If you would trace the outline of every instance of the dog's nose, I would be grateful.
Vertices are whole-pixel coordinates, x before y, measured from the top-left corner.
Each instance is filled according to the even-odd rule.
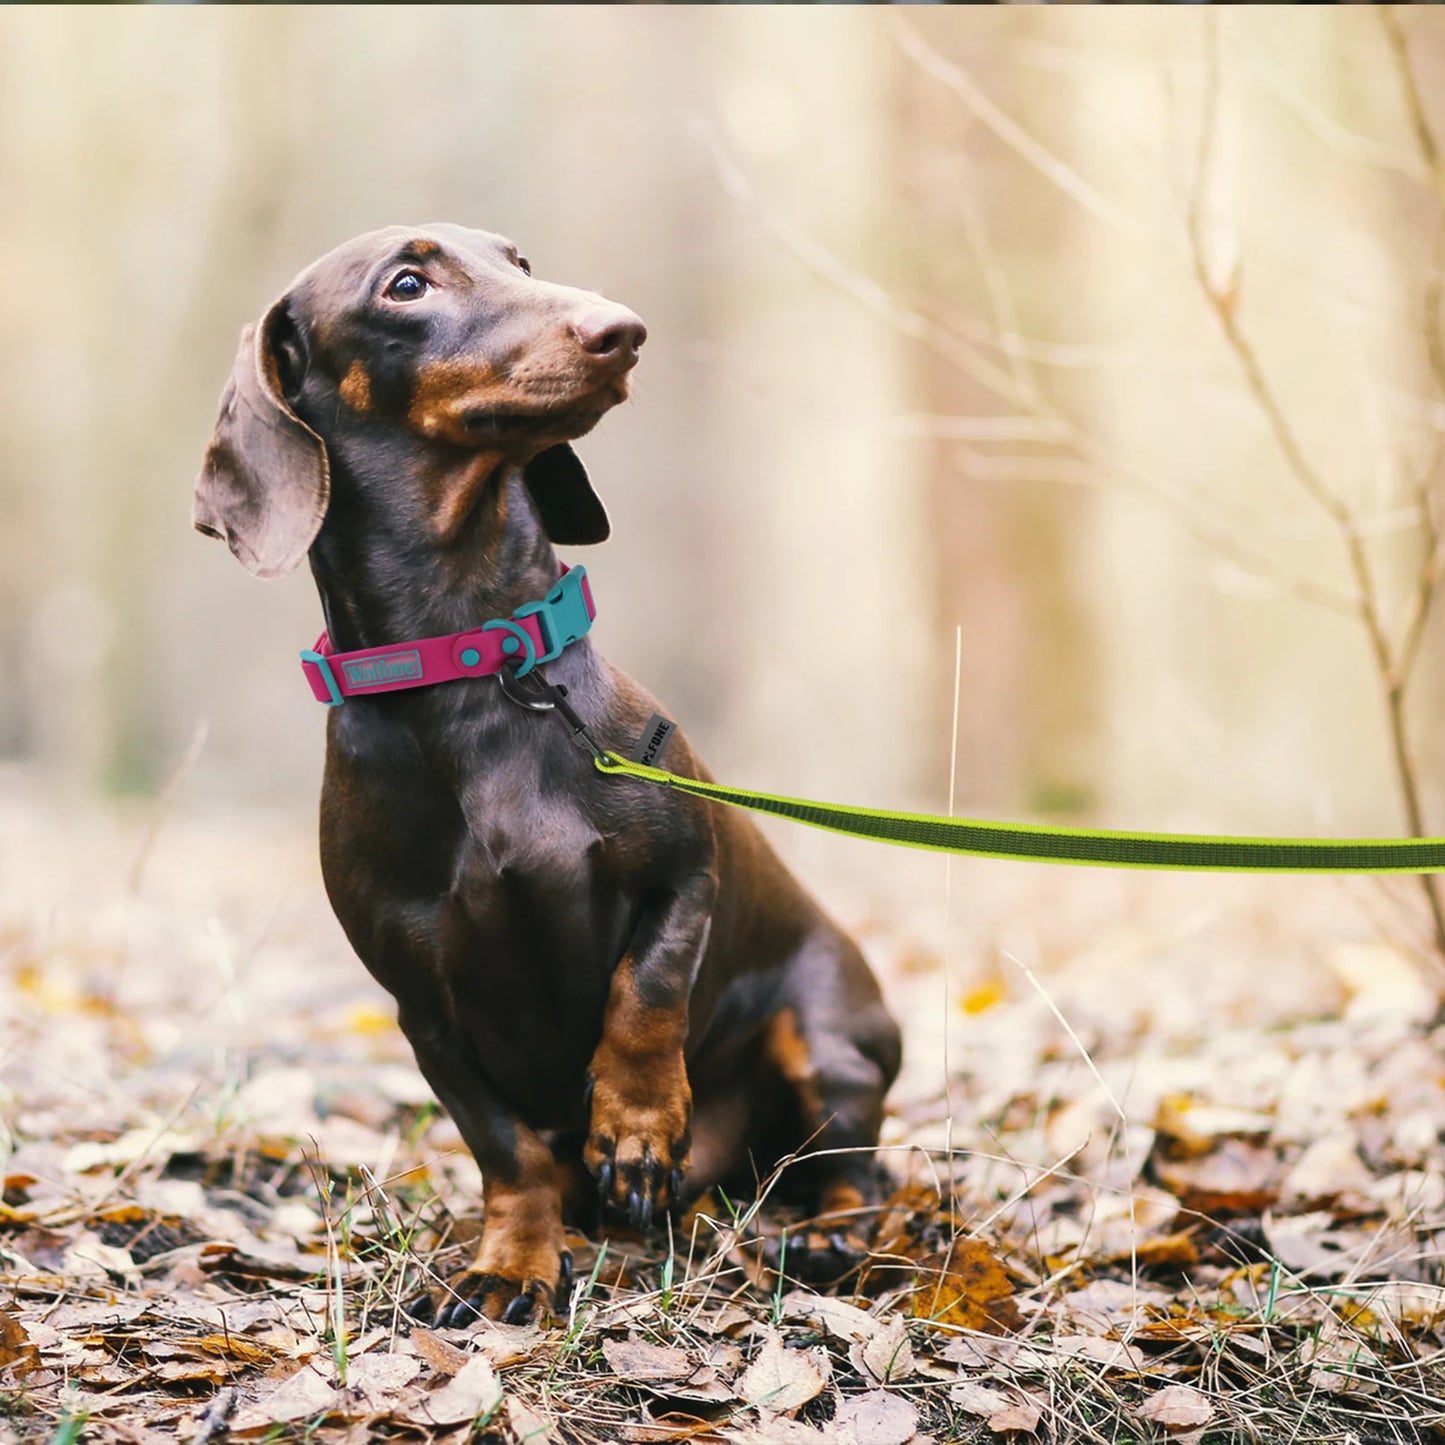
[[[593,355],[603,359],[620,359],[629,353],[635,355],[646,339],[647,330],[640,318],[628,309],[619,305],[610,305],[597,308],[573,322],[572,329],[583,349]]]

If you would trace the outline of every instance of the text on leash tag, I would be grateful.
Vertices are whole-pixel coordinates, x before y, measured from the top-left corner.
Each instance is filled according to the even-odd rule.
[[[631,755],[632,761],[651,766],[658,766],[676,728],[676,724],[659,714],[653,713],[649,719]]]

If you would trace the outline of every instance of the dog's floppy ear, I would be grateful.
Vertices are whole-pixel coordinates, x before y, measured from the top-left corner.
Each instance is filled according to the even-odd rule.
[[[274,579],[292,570],[308,552],[326,514],[330,491],[329,465],[323,441],[291,410],[280,384],[278,348],[281,332],[289,322],[284,298],[270,308],[260,322],[244,328],[231,377],[222,395],[220,413],[203,462],[193,498],[192,521],[197,530],[223,540],[253,575]]]
[[[610,524],[604,506],[592,487],[583,463],[569,444],[561,443],[541,452],[524,466],[524,478],[549,540],[564,545],[589,545],[605,541],[610,534]]]

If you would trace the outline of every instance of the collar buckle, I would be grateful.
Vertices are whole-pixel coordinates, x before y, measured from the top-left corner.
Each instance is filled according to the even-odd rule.
[[[536,616],[546,650],[526,662],[522,671],[529,671],[535,664],[548,662],[560,656],[565,647],[581,639],[590,630],[592,615],[588,602],[590,590],[587,582],[585,568],[580,565],[567,569],[541,601],[524,605],[513,612],[512,619],[518,622],[526,616]]]

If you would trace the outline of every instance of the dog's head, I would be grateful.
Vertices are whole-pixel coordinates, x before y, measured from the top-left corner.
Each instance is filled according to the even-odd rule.
[[[446,462],[437,472],[469,478],[465,492],[502,466],[520,465],[544,527],[554,542],[599,543],[609,534],[606,513],[570,445],[625,396],[646,328],[631,311],[590,292],[536,279],[512,242],[491,234],[448,224],[370,232],[340,246],[305,270],[255,324],[246,326],[196,488],[192,519],[199,530],[224,540],[254,574],[272,578],[293,569],[313,544],[331,502],[332,454],[350,445],[395,466],[406,448],[424,450]],[[464,495],[429,496],[428,511],[444,535],[468,500]]]

